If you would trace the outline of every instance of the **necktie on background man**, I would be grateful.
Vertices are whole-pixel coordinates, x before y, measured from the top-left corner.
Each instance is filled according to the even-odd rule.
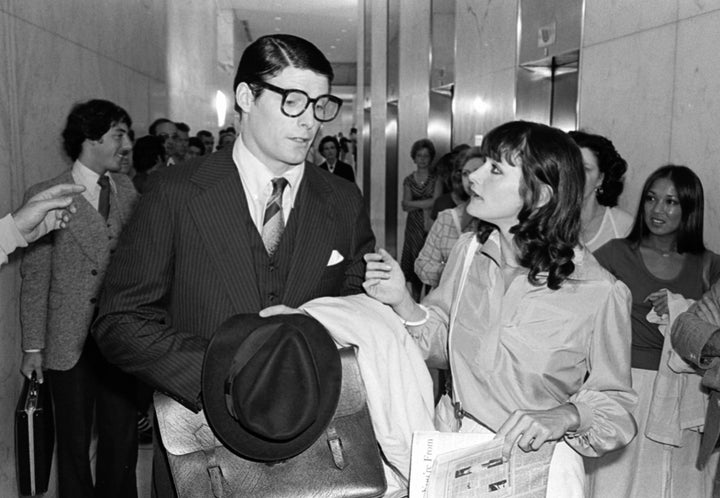
[[[97,182],[101,189],[100,192],[98,206],[98,212],[102,215],[105,220],[107,220],[109,214],[110,204],[110,190],[109,179],[107,175],[101,175]]]
[[[262,233],[262,239],[268,255],[272,256],[279,245],[280,241],[285,225],[282,207],[282,200],[283,192],[288,183],[286,179],[282,177],[272,179],[273,190],[267,202],[264,217]]]

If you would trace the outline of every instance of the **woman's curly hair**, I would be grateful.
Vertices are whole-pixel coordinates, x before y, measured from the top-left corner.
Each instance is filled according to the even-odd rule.
[[[608,207],[613,207],[617,205],[618,199],[624,188],[624,176],[627,170],[627,163],[617,151],[612,141],[605,137],[598,135],[592,134],[582,131],[570,131],[569,135],[579,147],[589,149],[596,157],[599,171],[603,174],[603,180],[600,186],[596,191],[596,197],[599,204]]]
[[[529,269],[528,280],[534,285],[546,285],[555,291],[575,270],[573,259],[575,246],[579,245],[581,206],[585,179],[581,153],[576,144],[561,130],[533,122],[515,121],[498,126],[486,135],[479,149],[475,149],[464,157],[465,162],[473,157],[485,156],[497,161],[505,160],[509,164],[522,169],[522,180],[519,193],[524,202],[518,217],[518,224],[511,228],[518,251],[520,264]],[[478,231],[479,241],[484,242],[496,226],[481,221]],[[547,271],[547,277],[539,275]]]

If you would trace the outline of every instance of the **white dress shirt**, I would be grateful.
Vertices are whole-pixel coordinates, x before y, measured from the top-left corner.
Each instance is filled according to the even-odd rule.
[[[250,215],[260,234],[262,234],[263,222],[266,204],[272,192],[272,179],[276,178],[272,171],[247,149],[240,133],[237,137],[233,146],[233,160],[238,170],[245,193]],[[283,193],[282,203],[284,220],[287,223],[296,198],[297,193],[304,174],[305,165],[304,161],[288,169],[282,176],[289,182]]]
[[[97,183],[100,177],[100,175],[83,164],[78,160],[76,160],[72,168],[72,175],[73,179],[76,184],[84,186],[86,190],[82,194],[85,199],[92,205],[94,209],[98,209],[101,187]],[[109,179],[109,183],[112,191],[116,194],[116,187],[110,175],[107,175]]]

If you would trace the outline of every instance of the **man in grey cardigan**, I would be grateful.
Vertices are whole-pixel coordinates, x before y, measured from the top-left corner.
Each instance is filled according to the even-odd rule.
[[[42,190],[60,183],[74,183],[85,187],[84,193],[75,199],[76,210],[72,222],[64,230],[51,232],[38,240],[25,251],[21,267],[22,276],[21,309],[23,348],[22,373],[28,377],[34,372],[40,380],[48,379],[55,409],[58,458],[59,493],[61,497],[137,497],[135,467],[137,459],[137,439],[134,378],[105,362],[88,331],[97,311],[97,303],[105,272],[123,226],[129,218],[137,196],[131,181],[120,172],[122,158],[130,152],[129,131],[132,122],[126,111],[108,100],[92,100],[73,106],[63,133],[64,150],[74,163],[72,167],[53,179],[31,187],[25,197],[30,198]],[[90,468],[89,450],[94,413],[97,426],[98,442],[94,486]]]

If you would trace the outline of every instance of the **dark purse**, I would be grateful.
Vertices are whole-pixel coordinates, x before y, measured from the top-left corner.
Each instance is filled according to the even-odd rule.
[[[297,456],[281,462],[269,464],[242,459],[228,450],[215,438],[202,413],[195,414],[164,395],[155,394],[155,406],[161,436],[167,450],[170,467],[179,497],[251,497],[296,498],[304,497],[323,498],[354,498],[383,496],[387,487],[383,467],[366,402],[365,392],[354,349],[346,348],[339,350],[342,364],[342,386],[337,410],[329,426],[310,448]]]
[[[54,424],[52,403],[47,385],[38,383],[34,371],[30,380],[26,378],[21,396],[18,402],[15,415],[15,434],[16,460],[19,490],[22,495],[33,496],[47,492],[54,447]]]

